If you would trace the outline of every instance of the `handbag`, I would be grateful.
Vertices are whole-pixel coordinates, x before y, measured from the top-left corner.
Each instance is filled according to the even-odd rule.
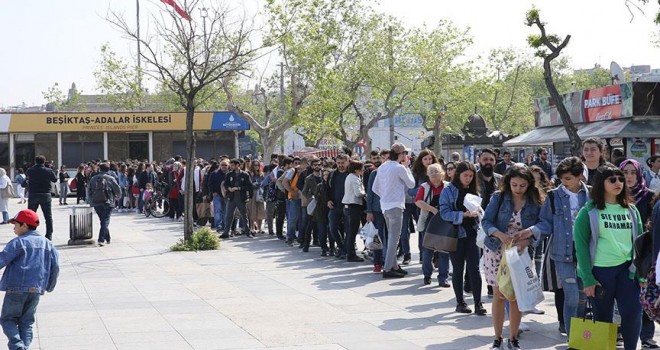
[[[8,185],[4,188],[0,189],[0,195],[4,198],[14,198],[16,195],[12,185],[11,182],[8,182]]]
[[[458,236],[458,230],[457,226],[450,222],[442,219],[441,215],[437,214],[432,216],[427,225],[426,224],[426,229],[423,242],[423,247],[431,250],[443,252],[453,252],[457,250]]]
[[[263,188],[259,187],[255,192],[255,201],[258,202],[264,202],[264,193]]]
[[[77,180],[75,177],[69,184],[69,189],[72,191],[76,191],[77,189]]]
[[[210,203],[203,201],[205,202],[197,203],[196,206],[197,214],[199,218],[205,218],[212,217]]]
[[[595,321],[592,314],[591,319],[587,319],[586,311],[584,317],[572,317],[571,321],[569,341],[568,346],[573,349],[582,350],[598,349],[601,350],[616,350],[617,325],[615,323]],[[585,310],[589,308],[591,303],[587,298],[587,306]]]

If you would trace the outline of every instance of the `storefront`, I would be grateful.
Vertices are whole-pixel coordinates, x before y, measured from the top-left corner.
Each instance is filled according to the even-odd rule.
[[[660,150],[660,87],[657,83],[635,82],[588,90],[572,92],[563,95],[563,102],[578,130],[578,134],[582,140],[591,137],[598,137],[605,141],[610,153],[615,149],[620,149],[626,157],[633,158],[645,164],[646,159]],[[505,147],[531,150],[530,146],[550,146],[554,155],[553,160],[555,164],[562,159],[570,155],[570,145],[568,137],[554,102],[550,97],[535,99],[535,129],[505,142]]]
[[[80,164],[95,159],[123,160],[128,159],[159,161],[167,159],[176,154],[187,155],[185,136],[186,113],[126,112],[124,113],[24,113],[0,114],[0,166],[10,171],[12,179],[16,168],[32,164],[36,155],[43,155],[55,164],[75,168]],[[197,142],[196,156],[208,159],[223,154],[238,156],[238,132],[249,129],[249,123],[236,114],[229,112],[197,112],[194,117],[193,128],[196,134]]]

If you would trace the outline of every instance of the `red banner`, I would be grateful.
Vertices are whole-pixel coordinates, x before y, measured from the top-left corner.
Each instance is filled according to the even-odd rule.
[[[618,119],[622,116],[622,109],[623,99],[620,85],[614,85],[585,91],[584,94],[584,106],[583,104],[585,119],[587,122],[591,122],[607,120]]]

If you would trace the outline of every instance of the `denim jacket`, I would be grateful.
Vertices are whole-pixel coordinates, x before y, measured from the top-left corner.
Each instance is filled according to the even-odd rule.
[[[513,214],[513,209],[514,205],[512,199],[509,194],[504,194],[497,190],[492,196],[490,201],[486,209],[482,223],[483,228],[488,235],[492,235],[494,232],[499,231],[506,233],[508,225]],[[541,230],[535,225],[538,221],[541,207],[529,201],[526,201],[521,213],[522,229],[530,229],[533,234],[532,245],[536,244],[540,238],[541,234]],[[504,196],[501,201],[501,206],[499,205],[500,201],[500,196]]]
[[[456,203],[459,193],[459,189],[455,187],[451,182],[441,191],[439,202],[439,212],[443,220],[451,222],[456,225],[458,225],[458,238],[465,238],[466,236],[465,228],[462,226],[464,213],[456,209],[457,208]],[[478,231],[478,221],[475,219],[475,231]]]
[[[536,226],[541,232],[553,235],[550,258],[559,262],[574,262],[573,218],[572,218],[569,195],[565,191],[565,186],[561,185],[556,189],[552,190],[553,193],[555,213],[552,212],[551,199],[549,195],[541,209],[539,220]],[[578,192],[578,208],[582,208],[589,199],[589,191],[587,185],[582,183],[582,187]]]
[[[0,254],[0,268],[6,267],[0,282],[0,291],[6,291],[36,293],[42,294],[53,291],[55,287],[59,273],[58,254],[55,248],[49,240],[40,235],[35,231],[29,231],[10,240]]]

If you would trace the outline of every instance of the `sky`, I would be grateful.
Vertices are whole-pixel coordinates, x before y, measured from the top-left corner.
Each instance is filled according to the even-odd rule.
[[[612,60],[624,67],[636,64],[649,64],[654,68],[660,68],[660,50],[651,44],[653,34],[660,30],[651,22],[658,5],[644,6],[645,15],[636,10],[633,22],[623,0],[558,0],[533,2],[525,0],[468,0],[458,1],[436,0],[382,0],[374,7],[379,11],[398,17],[408,26],[416,26],[425,23],[431,26],[441,19],[447,19],[462,27],[469,27],[475,43],[468,55],[487,56],[490,49],[506,47],[526,48],[526,37],[536,31],[524,25],[525,12],[535,5],[540,11],[548,32],[562,36],[572,34],[570,44],[563,52],[570,57],[573,68],[590,68],[597,64],[607,68]],[[93,72],[98,68],[101,46],[107,41],[120,56],[129,59],[136,54],[135,44],[127,40],[105,19],[109,9],[123,13],[131,21],[135,22],[135,0],[34,0],[6,2],[0,14],[1,51],[0,56],[0,107],[9,107],[25,103],[30,106],[45,104],[42,92],[57,83],[64,92],[75,82],[78,90],[85,94],[97,93]],[[148,17],[158,14],[167,7],[158,0],[140,0],[142,31],[149,33]],[[249,13],[256,13],[265,0],[230,0],[233,6],[245,9]],[[272,58],[259,63],[274,68],[278,61]]]

